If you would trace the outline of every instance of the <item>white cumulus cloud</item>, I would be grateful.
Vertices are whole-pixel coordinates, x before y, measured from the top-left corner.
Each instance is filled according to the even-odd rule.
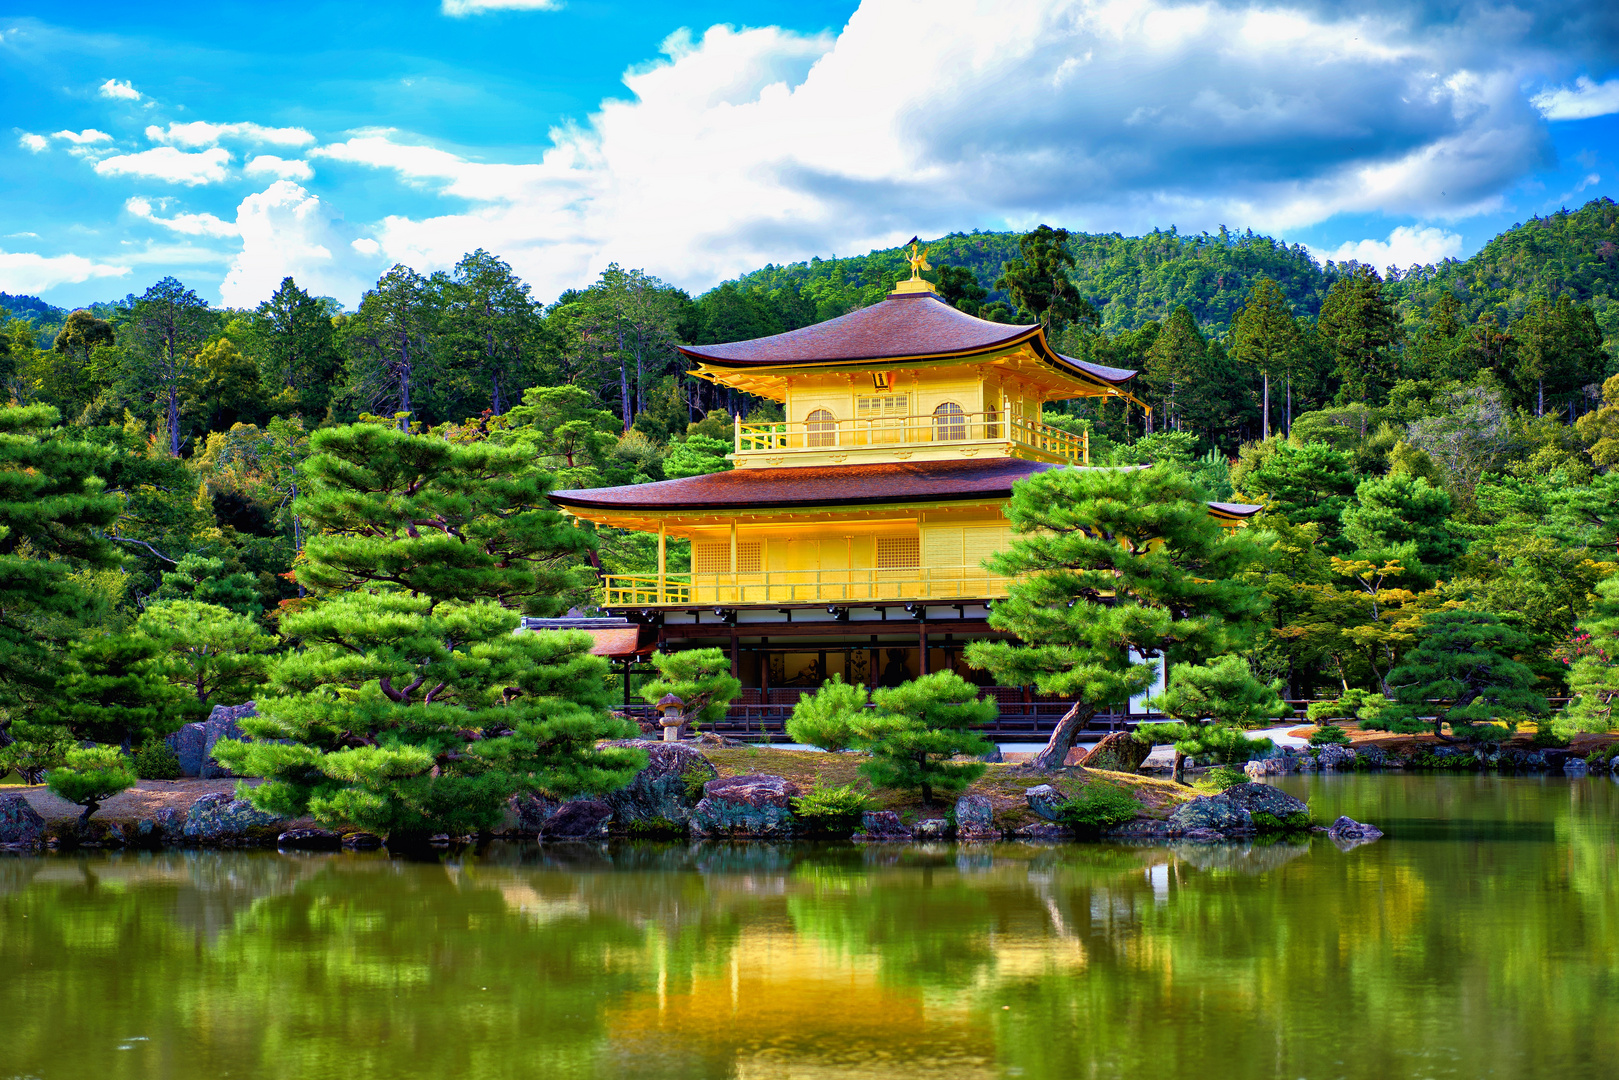
[[[1596,83],[1587,77],[1579,77],[1572,87],[1551,88],[1535,96],[1531,101],[1548,120],[1569,120],[1584,119],[1619,113],[1619,78]]]
[[[7,252],[0,249],[0,291],[35,295],[59,285],[80,283],[93,278],[126,276],[130,273],[129,267],[99,262],[73,254],[46,256],[24,252]]]
[[[1050,223],[1131,232],[1169,223],[1211,229],[1224,222],[1281,232],[1347,213],[1382,213],[1443,221],[1495,207],[1508,186],[1552,154],[1542,119],[1525,98],[1517,61],[1466,27],[1423,28],[1371,8],[1297,10],[1094,0],[865,0],[840,32],[806,35],[772,27],[676,33],[663,43],[663,58],[625,73],[626,98],[605,101],[585,123],[552,131],[552,147],[536,161],[492,162],[395,131],[367,131],[308,154],[392,171],[407,183],[465,202],[437,215],[387,217],[370,231],[388,257],[426,270],[446,267],[478,245],[499,251],[545,295],[587,279],[612,258],[700,287],[764,262],[865,249],[920,233]],[[1390,250],[1443,251],[1429,240],[1402,240]]]
[[[1354,242],[1345,242],[1334,250],[1310,249],[1319,258],[1340,262],[1355,261],[1380,269],[1392,266],[1403,268],[1435,264],[1447,258],[1455,258],[1461,255],[1463,243],[1462,236],[1434,227],[1400,226],[1392,230],[1387,240],[1365,239]]]
[[[143,95],[133,87],[130,81],[126,80],[109,79],[98,88],[101,96],[112,99],[121,100],[140,100]]]
[[[112,135],[92,128],[87,128],[80,132],[74,132],[70,130],[64,130],[53,133],[54,138],[66,141],[79,146],[112,141]]]
[[[207,213],[180,213],[170,217],[157,216],[153,201],[139,196],[126,200],[125,209],[133,215],[183,235],[215,237],[235,236],[238,232],[236,225]]]
[[[442,0],[441,12],[447,16],[458,17],[480,14],[496,10],[559,10],[563,5],[562,0]]]
[[[130,175],[192,186],[222,181],[226,178],[231,154],[222,148],[215,148],[198,153],[187,153],[166,146],[131,154],[116,155],[98,162],[94,169],[101,175]]]
[[[238,208],[236,227],[242,238],[242,249],[233,259],[221,287],[222,300],[227,306],[253,307],[270,295],[285,276],[293,276],[301,287],[317,295],[332,295],[348,301],[357,298],[375,279],[381,268],[377,259],[365,257],[353,244],[354,232],[335,209],[291,180],[277,180],[262,192],[246,197]]]
[[[218,124],[201,121],[184,123],[172,122],[165,128],[155,125],[148,126],[145,130],[146,137],[153,142],[194,148],[213,145],[224,139],[238,139],[252,142],[293,147],[304,146],[315,142],[315,135],[303,129],[292,127],[269,127],[249,122]]]
[[[34,153],[43,152],[48,146],[48,140],[42,135],[31,133],[24,133],[19,138],[19,146]]]
[[[275,155],[258,155],[247,162],[242,169],[247,176],[272,176],[285,179],[308,180],[313,174],[311,167],[303,160],[287,160]]]

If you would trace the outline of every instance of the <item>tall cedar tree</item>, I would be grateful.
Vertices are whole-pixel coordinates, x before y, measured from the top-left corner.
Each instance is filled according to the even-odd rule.
[[[1157,401],[1162,405],[1164,430],[1185,430],[1185,408],[1181,399],[1195,383],[1207,374],[1208,345],[1189,309],[1181,304],[1169,317],[1147,353],[1145,374]]]
[[[592,535],[571,525],[545,498],[552,482],[522,446],[497,446],[486,441],[460,446],[435,437],[413,436],[373,423],[322,430],[311,437],[312,454],[302,468],[304,491],[294,507],[306,528],[318,532],[305,542],[306,563],[298,569],[300,583],[321,593],[358,587],[400,590],[434,599],[489,600],[533,615],[565,611],[568,594],[579,586],[577,568],[593,549]]]
[[[104,492],[98,473],[108,457],[105,451],[74,439],[54,428],[59,413],[48,405],[0,409],[0,705],[14,718],[32,713],[52,699],[66,646],[73,633],[99,615],[100,601],[72,575],[75,570],[117,566],[120,558],[113,545],[99,535],[117,520],[118,500]],[[30,755],[27,748],[13,749],[10,725],[0,724],[0,756]],[[59,733],[40,731],[44,744],[60,745]]]
[[[1005,262],[994,287],[1005,290],[1021,312],[1034,318],[1053,335],[1073,323],[1092,330],[1100,325],[1100,316],[1089,302],[1079,294],[1068,274],[1075,261],[1067,246],[1072,237],[1068,230],[1051,228],[1043,224],[1020,238],[1018,256]]]
[[[285,278],[270,298],[259,305],[252,320],[253,350],[259,359],[261,385],[272,392],[272,404],[278,411],[299,412],[318,420],[325,412],[339,378],[342,362],[331,315],[325,303],[298,287],[292,277]]]
[[[1240,365],[1258,374],[1261,388],[1262,438],[1269,438],[1271,433],[1272,376],[1286,380],[1288,409],[1283,431],[1291,424],[1291,382],[1304,363],[1304,343],[1297,320],[1285,295],[1274,280],[1264,276],[1251,289],[1245,304],[1234,320],[1231,332],[1231,349],[1233,357]]]
[[[1333,282],[1319,314],[1318,329],[1330,351],[1340,385],[1338,397],[1341,404],[1360,402],[1374,406],[1384,404],[1387,392],[1398,376],[1399,358],[1393,348],[1401,337],[1400,320],[1377,272],[1369,266],[1356,264],[1352,272]]]
[[[438,395],[462,403],[461,414],[476,403],[498,416],[506,412],[526,383],[525,360],[537,332],[540,312],[529,294],[530,287],[514,274],[509,264],[481,249],[464,256],[448,277],[434,279],[439,288],[442,317],[440,337],[446,352],[442,381],[466,383],[449,392],[441,388]]]
[[[1007,598],[996,603],[989,620],[994,629],[1014,634],[1021,643],[975,642],[966,649],[969,662],[1009,685],[1037,685],[1041,692],[1077,699],[1034,760],[1039,768],[1062,766],[1075,736],[1096,712],[1145,691],[1154,681],[1155,664],[1133,662],[1132,656],[1189,664],[1241,647],[1258,632],[1265,606],[1259,589],[1234,577],[1257,556],[1251,541],[1214,523],[1190,478],[1171,467],[1159,465],[1139,470],[1051,470],[1017,482],[1006,512],[1017,534],[1009,550],[985,561],[992,573],[1014,579]]]
[[[1538,417],[1548,411],[1548,397],[1553,411],[1566,403],[1573,407],[1587,385],[1602,381],[1606,358],[1602,348],[1603,336],[1590,307],[1575,304],[1564,294],[1554,303],[1537,297],[1510,327],[1514,355],[1513,376],[1518,385],[1520,403],[1532,408]]]
[[[132,374],[137,392],[155,399],[162,406],[171,456],[178,457],[181,449],[180,405],[193,380],[196,352],[208,334],[209,307],[197,294],[172,277],[164,277],[135,301],[122,335],[136,362]]]
[[[956,762],[956,756],[981,756],[994,748],[978,730],[995,719],[999,709],[994,701],[979,699],[977,688],[953,672],[937,672],[897,686],[874,690],[875,714],[868,720],[857,721],[858,743],[870,756],[859,769],[877,787],[919,789],[925,805],[932,802],[934,793],[957,794],[984,773],[986,766],[980,762]]]
[[[398,264],[385,273],[374,288],[363,295],[358,312],[348,324],[347,340],[350,346],[350,384],[359,404],[400,416],[400,430],[408,430],[409,416],[417,407],[412,394],[429,373],[430,339],[436,318],[427,281],[414,270]]]
[[[1547,708],[1543,695],[1535,690],[1536,678],[1529,668],[1512,657],[1528,644],[1527,637],[1502,624],[1496,616],[1485,612],[1456,609],[1436,612],[1424,620],[1419,641],[1385,680],[1394,693],[1395,703],[1378,717],[1393,731],[1413,733],[1428,730],[1444,741],[1457,741],[1444,732],[1446,725],[1463,738],[1488,733],[1484,726],[1503,719],[1510,729],[1520,717],[1544,715]]]
[[[622,787],[645,762],[644,752],[599,744],[599,740],[634,737],[637,728],[608,714],[607,662],[589,654],[591,639],[582,633],[514,633],[520,617],[503,605],[541,607],[551,603],[569,577],[559,564],[589,549],[589,538],[540,505],[550,480],[520,453],[483,444],[462,447],[372,424],[317,432],[296,512],[321,532],[307,543],[299,579],[327,599],[281,620],[282,632],[302,647],[277,658],[258,717],[241,724],[250,737],[291,742],[221,742],[214,755],[240,774],[268,779],[246,795],[261,809],[386,832],[393,847],[415,847],[435,832],[461,834],[494,828],[510,796],[527,790],[562,797]]]

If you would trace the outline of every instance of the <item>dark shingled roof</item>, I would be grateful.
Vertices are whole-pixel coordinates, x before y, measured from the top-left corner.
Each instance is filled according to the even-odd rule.
[[[731,367],[844,362],[921,357],[970,356],[1021,343],[1041,336],[1039,325],[1017,326],[986,321],[957,310],[931,293],[895,294],[876,304],[821,323],[772,336],[745,341],[701,346],[682,346],[679,351],[694,359]],[[1119,383],[1134,377],[1134,371],[1096,365],[1043,350],[1069,367],[1109,383]]]
[[[780,507],[831,507],[894,502],[937,501],[1010,495],[1013,483],[1025,476],[1063,466],[1008,458],[965,460],[810,467],[750,468],[629,486],[556,492],[549,497],[560,505],[585,509],[693,510]]]

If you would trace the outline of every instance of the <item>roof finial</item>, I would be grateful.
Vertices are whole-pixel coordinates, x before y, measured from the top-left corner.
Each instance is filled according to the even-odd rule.
[[[920,246],[919,237],[914,236],[909,242],[910,250],[909,256],[902,255],[911,267],[911,275],[909,279],[901,280],[895,283],[893,294],[916,293],[936,293],[935,286],[921,277],[921,271],[934,269],[927,261],[928,248]]]

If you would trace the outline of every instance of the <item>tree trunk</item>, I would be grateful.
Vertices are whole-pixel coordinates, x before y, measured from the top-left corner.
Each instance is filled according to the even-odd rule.
[[[1289,375],[1286,381],[1286,434],[1290,436],[1292,415],[1291,380]]]
[[[1268,439],[1270,435],[1270,408],[1268,371],[1263,376],[1262,427],[1262,439]]]
[[[1540,377],[1537,381],[1537,403],[1536,414],[1537,418],[1544,416],[1544,379]]]
[[[618,322],[617,333],[618,355],[620,367],[620,382],[623,426],[625,433],[631,429],[633,420],[631,409],[631,397],[629,383],[628,369],[624,354],[622,322],[621,317]]]
[[[93,800],[85,804],[85,808],[83,812],[77,820],[77,831],[82,834],[87,831],[91,817],[100,809],[100,803]]]
[[[1095,707],[1078,700],[1058,722],[1047,743],[1031,762],[1034,767],[1042,769],[1056,768],[1064,765],[1076,735],[1089,721],[1096,711]]]
[[[1172,777],[1173,782],[1184,784],[1184,770],[1185,756],[1183,752],[1178,749],[1175,750]]]

